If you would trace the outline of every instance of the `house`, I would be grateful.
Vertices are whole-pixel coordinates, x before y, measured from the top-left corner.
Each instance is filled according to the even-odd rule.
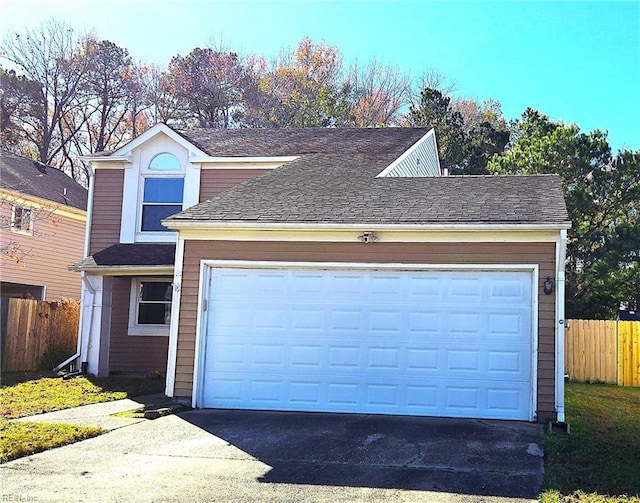
[[[80,299],[81,283],[77,274],[68,270],[68,262],[84,258],[84,242],[87,201],[87,190],[63,172],[50,166],[15,154],[0,148],[0,221],[2,256],[0,292],[3,298],[11,297],[30,298],[38,300],[58,300],[63,297]]]
[[[87,159],[95,171],[90,187],[89,256],[71,268],[83,274],[82,346],[77,357],[90,373],[166,371],[166,394],[197,407],[452,416],[547,421],[564,419],[563,377],[564,255],[569,221],[558,176],[440,176],[434,131],[423,128],[352,129],[197,130],[181,133],[159,124],[116,152]]]

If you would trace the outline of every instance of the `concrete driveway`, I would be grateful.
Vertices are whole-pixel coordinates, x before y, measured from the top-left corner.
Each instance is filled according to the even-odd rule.
[[[128,424],[99,437],[18,460],[0,466],[3,500],[25,501],[240,502],[246,502],[461,501],[524,501],[537,498],[542,480],[543,469],[541,425],[519,422],[383,416],[205,410]]]

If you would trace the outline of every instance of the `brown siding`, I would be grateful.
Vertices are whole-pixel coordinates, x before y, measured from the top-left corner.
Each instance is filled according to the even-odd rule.
[[[127,277],[113,277],[111,331],[109,349],[109,372],[145,373],[158,372],[164,375],[166,371],[168,348],[168,337],[146,336],[127,336],[128,328],[129,304],[131,279]]]
[[[26,254],[18,263],[8,259],[2,263],[1,280],[6,282],[42,286],[46,287],[46,300],[57,300],[63,297],[80,299],[81,281],[79,273],[68,271],[67,267],[83,258],[85,220],[79,220],[65,216],[57,216],[50,218],[35,219],[32,235],[11,232],[7,229],[3,230],[1,241],[3,245],[11,241],[17,241]],[[11,212],[9,205],[3,205],[1,218],[11,218]],[[56,225],[51,221],[56,218]]]
[[[115,244],[119,243],[124,181],[124,169],[98,169],[95,173],[93,203],[90,239],[90,255]]]
[[[370,246],[356,243],[215,242],[208,241],[186,241],[185,251],[177,356],[175,396],[190,397],[192,391],[199,271],[200,259],[245,260],[355,262],[451,264],[457,263],[494,264],[539,264],[539,294],[538,419],[543,420],[555,417],[555,334],[555,296],[543,294],[543,282],[547,275],[555,278],[555,245],[551,243],[525,243],[521,244],[487,243],[409,243],[378,243]]]
[[[268,170],[252,169],[220,169],[212,170],[202,169],[200,183],[200,200],[201,202],[209,199],[238,184],[265,174]]]

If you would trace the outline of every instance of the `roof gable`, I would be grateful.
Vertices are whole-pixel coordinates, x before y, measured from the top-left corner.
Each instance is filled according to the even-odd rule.
[[[155,125],[148,130],[113,152],[102,152],[92,156],[86,156],[93,161],[104,159],[105,161],[117,157],[126,157],[130,155],[132,151],[152,139],[163,134],[167,136],[194,155],[203,156],[207,154],[200,149],[192,142],[167,125],[162,123]]]

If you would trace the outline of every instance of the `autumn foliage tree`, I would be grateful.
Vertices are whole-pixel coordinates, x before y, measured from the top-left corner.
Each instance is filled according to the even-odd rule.
[[[317,43],[307,37],[302,40],[293,54],[283,53],[269,69],[264,63],[254,75],[257,79],[257,86],[252,94],[246,95],[245,106],[249,117],[253,125],[265,127],[324,127],[334,125],[340,120],[336,118],[340,114],[341,98],[339,91],[339,78],[342,67],[342,57],[337,48],[321,42]]]
[[[238,124],[242,116],[243,93],[246,79],[246,71],[237,53],[214,50],[210,48],[196,48],[186,56],[177,55],[171,59],[166,77],[168,89],[186,115],[193,119],[199,127],[226,128]]]

